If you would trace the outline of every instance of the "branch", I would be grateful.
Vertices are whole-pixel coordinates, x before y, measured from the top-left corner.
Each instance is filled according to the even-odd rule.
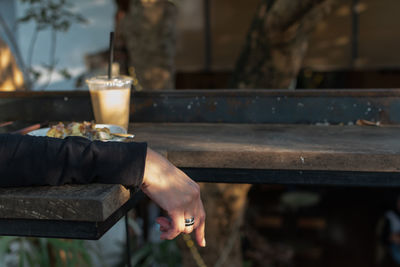
[[[57,32],[54,28],[52,28],[51,33],[51,45],[49,59],[49,68],[48,79],[46,83],[39,89],[42,90],[43,90],[47,88],[50,83],[52,79],[52,75],[54,71],[56,65],[55,54],[56,54]]]
[[[265,29],[265,22],[269,11],[276,1],[280,0],[262,0],[256,10],[256,14],[254,15],[249,29],[246,36],[243,48],[242,47],[241,52],[236,61],[235,66],[233,73],[229,82],[229,88],[241,88],[240,83],[243,82],[243,76],[245,76],[246,68],[249,64],[249,56],[253,50],[259,48],[255,48],[256,45],[265,44],[265,36],[266,38]]]
[[[231,230],[229,237],[225,243],[222,251],[218,259],[214,265],[214,267],[221,267],[225,263],[233,249],[237,241],[240,237],[240,228],[242,224],[242,219],[237,219],[234,223]],[[240,216],[242,217],[243,215],[243,211],[242,211]]]
[[[269,29],[277,31],[284,31],[290,27],[298,21],[314,7],[326,1],[327,0],[277,0],[269,11],[268,22],[267,22]]]
[[[32,66],[32,61],[34,48],[37,38],[39,32],[38,27],[36,27],[34,32],[33,33],[28,51],[28,67],[31,68]]]
[[[311,5],[307,5],[307,9],[303,9],[302,13],[298,15],[295,19],[285,20],[280,20],[279,16],[275,14],[270,13],[267,21],[264,25],[265,28],[268,28],[268,33],[271,44],[275,45],[279,45],[283,43],[287,43],[296,42],[299,37],[303,38],[308,36],[315,28],[327,15],[331,13],[333,7],[337,0],[305,0],[308,1],[314,1]],[[279,21],[283,23],[279,26],[276,24],[272,26],[268,23],[276,23]],[[284,2],[288,0],[285,0],[280,1],[280,6],[282,6]],[[301,0],[294,2],[298,4]]]
[[[299,32],[302,32],[307,34],[313,31],[319,22],[323,21],[327,15],[329,15],[335,5],[335,0],[327,0],[315,6],[307,13],[303,16],[300,22],[299,28]]]

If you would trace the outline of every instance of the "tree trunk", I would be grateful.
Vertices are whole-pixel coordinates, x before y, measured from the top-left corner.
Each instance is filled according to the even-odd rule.
[[[233,81],[236,86],[242,88],[288,88],[299,72],[308,44],[309,35],[315,27],[331,9],[333,0],[263,0],[249,32],[245,47],[238,61]],[[180,246],[183,251],[183,266],[203,266],[201,258],[206,266],[213,266],[217,267],[228,266],[238,267],[243,265],[243,260],[241,246],[241,230],[248,192],[251,185],[235,184],[202,184],[202,196],[207,214],[206,227],[207,248],[198,250],[200,258],[187,246],[187,242],[180,241]],[[260,245],[259,253],[269,252],[269,257],[279,250],[273,248],[255,232],[247,235]],[[279,253],[280,257],[290,262],[291,254],[287,250],[283,249]]]
[[[233,76],[231,82],[231,88],[271,88],[282,89],[295,87],[295,81],[302,65],[303,59],[307,50],[310,35],[319,22],[323,20],[325,16],[331,12],[335,0],[262,0],[248,33],[245,45],[237,61]]]
[[[129,70],[130,74],[136,76],[141,87],[145,90],[152,90],[173,89],[175,86],[175,66],[174,62],[176,37],[176,27],[177,7],[171,1],[165,0],[144,1],[138,0],[131,0],[127,13],[117,18],[117,36],[122,39],[127,49]]]
[[[240,229],[242,225],[248,190],[250,189],[250,184],[201,184],[202,197],[206,213],[206,238],[207,244],[206,248],[198,248],[200,255],[206,266],[225,267],[242,267],[243,262],[242,258]],[[185,242],[181,238],[179,245],[182,250],[183,266],[188,267],[199,267],[204,266],[190,249]]]

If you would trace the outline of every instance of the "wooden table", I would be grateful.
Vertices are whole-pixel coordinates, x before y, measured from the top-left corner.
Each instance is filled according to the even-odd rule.
[[[159,123],[136,123],[130,125],[130,131],[136,135],[136,141],[147,141],[152,148],[164,155],[173,163],[189,174],[194,179],[201,182],[304,184],[356,186],[400,186],[400,126],[382,127],[354,126],[277,125],[247,124]],[[131,208],[134,200],[127,189],[119,185],[94,185],[30,188],[0,189],[0,235],[14,235],[98,239]]]
[[[136,141],[148,141],[149,146],[163,154],[173,163],[184,170],[195,180],[206,182],[255,183],[306,184],[360,186],[400,186],[400,126],[373,127],[369,126],[336,126],[298,125],[244,124],[166,123],[137,123],[130,126],[131,132],[136,133]]]

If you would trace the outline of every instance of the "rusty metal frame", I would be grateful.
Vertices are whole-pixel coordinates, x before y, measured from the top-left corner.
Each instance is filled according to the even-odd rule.
[[[342,124],[354,123],[358,118],[392,124],[400,123],[400,89],[334,90],[298,90],[294,91],[280,90],[186,90],[147,92],[136,92],[132,95],[131,106],[131,121],[136,122],[185,122],[268,123],[313,124],[317,123]],[[0,93],[0,121],[9,121],[22,120],[26,122],[86,120],[93,120],[89,93],[85,91],[67,92],[6,92]]]

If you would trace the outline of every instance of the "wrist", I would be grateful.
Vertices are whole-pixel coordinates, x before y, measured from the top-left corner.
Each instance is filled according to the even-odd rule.
[[[150,184],[155,182],[154,180],[161,176],[162,176],[163,162],[165,160],[163,157],[153,150],[149,148],[147,148],[147,152],[146,156],[145,165],[142,183],[141,187],[144,188],[148,186]]]

